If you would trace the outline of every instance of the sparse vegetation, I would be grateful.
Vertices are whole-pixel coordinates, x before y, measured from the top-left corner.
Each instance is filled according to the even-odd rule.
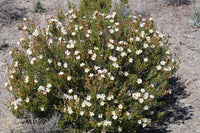
[[[41,1],[39,0],[37,0],[34,4],[34,11],[40,13],[46,11],[46,10],[43,5]]]
[[[200,5],[196,5],[193,10],[192,19],[195,26],[200,27]]]

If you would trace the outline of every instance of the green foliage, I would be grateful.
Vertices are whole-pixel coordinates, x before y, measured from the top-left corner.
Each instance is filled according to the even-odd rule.
[[[123,131],[137,131],[138,127],[150,125],[152,120],[156,120],[163,115],[152,113],[157,106],[163,103],[157,100],[166,94],[170,91],[168,83],[168,79],[173,75],[176,67],[176,63],[171,57],[164,35],[158,32],[152,18],[144,18],[140,16],[132,16],[122,19],[115,11],[107,14],[96,11],[84,17],[78,10],[70,9],[67,13],[59,12],[56,18],[49,18],[47,27],[42,29],[38,28],[31,19],[24,19],[26,23],[20,27],[26,36],[20,40],[21,48],[14,48],[12,51],[13,64],[9,65],[8,72],[9,80],[6,84],[6,88],[13,94],[15,99],[10,102],[10,107],[15,115],[23,115],[24,111],[28,110],[38,116],[44,116],[57,110],[63,115],[59,123],[61,127],[70,127],[75,129],[80,132],[92,130],[95,132],[106,131],[110,132]]]
[[[42,3],[40,2],[42,1],[37,0],[34,4],[34,10],[35,12],[39,12],[40,13],[45,11],[45,9]]]
[[[93,12],[97,10],[102,12],[106,13],[110,12],[111,4],[112,4],[112,0],[81,0],[80,8],[80,12],[84,13]]]

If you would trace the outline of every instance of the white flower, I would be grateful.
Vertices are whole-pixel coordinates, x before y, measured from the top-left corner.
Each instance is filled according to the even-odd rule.
[[[110,79],[111,80],[113,81],[114,80],[114,76],[111,76]]]
[[[51,59],[48,59],[48,62],[49,64],[53,62],[52,61]]]
[[[146,104],[144,107],[144,110],[148,110],[149,108]]]
[[[122,130],[122,128],[120,127],[118,127],[118,131],[121,132]]]
[[[101,122],[98,122],[97,125],[99,128],[101,126]]]
[[[38,80],[36,79],[34,79],[34,83],[38,83]]]
[[[67,107],[69,108],[67,110],[70,115],[73,113],[73,109],[72,111],[71,107]]]
[[[105,94],[101,94],[100,98],[103,100],[105,99]]]
[[[114,114],[112,118],[115,120],[117,119],[117,116],[115,115]]]
[[[33,36],[37,37],[39,34],[38,30],[36,28],[33,33]]]
[[[150,29],[149,32],[152,33],[153,33],[153,29]]]
[[[88,54],[92,54],[93,53],[92,50],[88,50]]]
[[[90,117],[93,117],[94,115],[94,113],[93,112],[89,112]]]
[[[93,77],[94,75],[95,74],[91,73],[90,72],[89,77]]]
[[[25,76],[25,81],[23,82],[28,83],[29,81],[29,76]]]
[[[114,29],[116,33],[117,32],[119,31],[119,28],[116,28]]]
[[[111,29],[108,31],[112,34],[115,32],[113,31],[115,30]]]
[[[63,73],[62,71],[57,74],[59,75],[64,75],[64,71]]]
[[[57,64],[59,67],[63,64],[61,62],[57,62]]]
[[[86,105],[86,102],[85,101],[80,105],[83,107],[87,106]]]
[[[87,95],[86,100],[90,101],[91,100],[91,96],[89,95]]]
[[[148,48],[148,44],[146,43],[145,42],[143,46],[145,47],[143,48]]]
[[[127,53],[123,52],[121,54],[122,58],[123,57],[127,56]]]
[[[44,87],[43,86],[39,86],[38,91],[41,92],[39,91],[44,91]]]
[[[136,37],[136,40],[137,42],[141,40],[140,39],[139,37]]]
[[[16,104],[14,107],[15,110],[19,108],[18,107]]]
[[[161,66],[159,65],[155,67],[158,69],[156,70],[161,70]]]
[[[26,50],[26,51],[28,55],[31,55],[32,53],[33,52],[29,49]]]
[[[97,70],[101,67],[95,65],[94,68],[96,70]]]
[[[122,109],[124,107],[122,106],[124,105],[120,104],[118,105],[119,109]]]
[[[85,66],[85,63],[81,63],[80,66],[81,67]]]
[[[71,94],[73,91],[73,89],[69,89],[68,92],[69,93]]]
[[[64,63],[64,68],[67,68],[68,66],[68,64],[66,63]]]
[[[146,23],[140,23],[140,27],[144,27],[144,24]]]
[[[161,61],[160,63],[161,65],[165,65],[167,63],[165,61]]]
[[[103,116],[104,115],[100,114],[99,113],[98,118],[103,118]]]
[[[111,112],[112,115],[116,115],[116,112],[114,111]]]
[[[144,58],[144,62],[148,62],[148,58]]]
[[[140,91],[142,92],[140,93],[144,93],[145,91],[146,90],[142,88]]]
[[[48,67],[47,66],[46,71],[49,71],[50,68]]]
[[[27,97],[25,101],[28,103],[29,102],[29,98]]]
[[[142,84],[142,79],[138,78],[137,81],[138,84]]]
[[[90,30],[87,31],[90,35],[92,32],[91,28]]]
[[[91,58],[93,60],[95,60],[97,56],[95,53],[94,53]]]
[[[142,50],[140,49],[138,50],[136,50],[136,54],[138,55],[142,53]]]
[[[102,97],[100,96],[102,95],[98,94],[96,95],[97,99],[100,99]]]
[[[107,44],[107,45],[110,49],[114,49],[114,45],[110,43]]]
[[[150,111],[150,115],[153,115],[154,113],[154,111]]]
[[[147,36],[146,39],[149,43],[150,42],[150,38],[151,37]]]
[[[83,116],[84,115],[84,111],[80,111],[80,115]]]
[[[129,62],[132,63],[133,61],[133,59],[131,58],[129,58]]]
[[[119,68],[119,65],[115,62],[112,63],[112,64],[115,68]]]
[[[139,124],[142,124],[142,121],[140,120],[139,119],[137,123]]]
[[[139,101],[141,103],[143,103],[144,100],[142,99],[144,98],[140,98]]]
[[[105,102],[101,101],[100,104],[102,106],[104,106]]]
[[[92,104],[90,102],[86,102],[86,103],[89,108]]]
[[[124,72],[124,76],[128,76],[129,75],[128,72]]]
[[[68,76],[67,79],[69,82],[71,80],[71,76]]]
[[[34,64],[34,61],[37,59],[35,57],[31,59],[30,64]]]
[[[90,34],[86,34],[86,37],[89,38],[90,36]]]
[[[145,127],[146,127],[146,123],[143,123],[142,126]]]
[[[150,98],[154,99],[154,96],[152,95],[150,95]]]
[[[85,70],[85,73],[88,73],[89,71],[89,69],[87,67]]]
[[[131,38],[129,40],[130,42],[134,42],[132,41],[135,39]]]
[[[108,22],[113,23],[115,21],[112,19]]]
[[[52,84],[51,83],[47,83],[47,88],[51,88],[52,86]]]
[[[44,107],[40,107],[41,111],[44,111]]]
[[[70,53],[68,49],[67,51],[65,51],[66,56],[69,56],[71,52]]]
[[[76,56],[76,60],[79,60],[80,58],[80,56]]]
[[[114,40],[113,39],[109,39],[110,44],[111,43],[114,43]]]
[[[152,43],[151,48],[155,48],[155,45],[153,44]]]
[[[167,50],[166,53],[167,54],[169,55],[170,54],[170,50]]]
[[[75,36],[76,34],[76,32],[72,32],[72,36]]]
[[[18,61],[15,61],[14,67],[17,67],[18,65]]]
[[[130,53],[132,52],[131,49],[127,49],[127,52]]]
[[[46,92],[50,92],[50,88],[46,88]]]
[[[119,24],[119,22],[116,22],[115,25],[118,26]]]

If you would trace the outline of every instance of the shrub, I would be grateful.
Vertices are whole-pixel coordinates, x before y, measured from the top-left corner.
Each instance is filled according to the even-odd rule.
[[[39,12],[40,13],[45,11],[45,9],[42,3],[38,0],[38,2],[37,0],[34,4],[34,10],[35,12]]]
[[[24,38],[20,39],[21,48],[14,48],[11,54],[14,62],[8,68],[9,79],[6,83],[6,88],[13,94],[15,99],[10,101],[9,105],[13,113],[18,116],[23,116],[24,112],[28,110],[41,117],[52,113],[57,109],[62,115],[59,125],[64,128],[69,127],[77,129],[77,131],[92,131],[96,132],[105,131],[113,132],[120,131],[136,131],[140,127],[144,127],[159,119],[160,113],[154,113],[154,108],[164,104],[159,99],[165,95],[170,91],[168,81],[172,76],[176,67],[176,63],[172,58],[164,35],[158,32],[152,18],[144,18],[140,16],[132,16],[122,19],[115,11],[108,14],[97,12],[84,16],[77,10],[72,9],[65,13],[59,13],[59,18],[49,18],[47,27],[42,29],[36,26],[32,19],[25,19],[25,23],[21,28],[25,34]]]
[[[200,27],[200,5],[198,5],[194,7],[193,11],[192,18],[194,25]]]

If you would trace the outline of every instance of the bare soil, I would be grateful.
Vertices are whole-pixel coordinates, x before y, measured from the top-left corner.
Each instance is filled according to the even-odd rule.
[[[168,0],[129,0],[130,10],[137,11],[140,13],[144,13],[153,17],[158,26],[158,30],[163,32],[169,35],[170,48],[175,57],[177,57],[180,61],[180,68],[176,74],[174,79],[172,82],[172,92],[171,97],[165,98],[168,102],[164,111],[166,112],[166,118],[165,118],[152,128],[147,128],[144,132],[160,133],[164,132],[183,133],[200,133],[200,70],[200,28],[193,26],[190,22],[193,6],[196,4],[200,5],[200,0],[196,0],[196,3],[190,3],[192,4],[185,3],[177,6],[164,3]],[[11,114],[8,110],[4,104],[12,95],[8,91],[4,89],[4,83],[6,80],[5,74],[6,70],[6,65],[3,60],[11,61],[9,54],[8,54],[12,46],[16,46],[17,42],[23,35],[17,30],[17,25],[21,23],[21,21],[16,21],[8,26],[4,26],[0,31],[0,132],[4,133],[15,131],[13,132],[20,131],[19,127],[20,128],[24,126],[21,123],[22,120],[18,119]],[[45,6],[47,8],[47,12],[43,13],[34,13],[32,8],[34,3],[30,0],[19,0],[15,2],[17,6],[27,8],[26,17],[32,17],[41,27],[45,27],[45,19],[52,15],[56,13],[56,9],[58,9],[60,2],[63,8],[67,7],[67,0],[42,0],[42,2]]]

